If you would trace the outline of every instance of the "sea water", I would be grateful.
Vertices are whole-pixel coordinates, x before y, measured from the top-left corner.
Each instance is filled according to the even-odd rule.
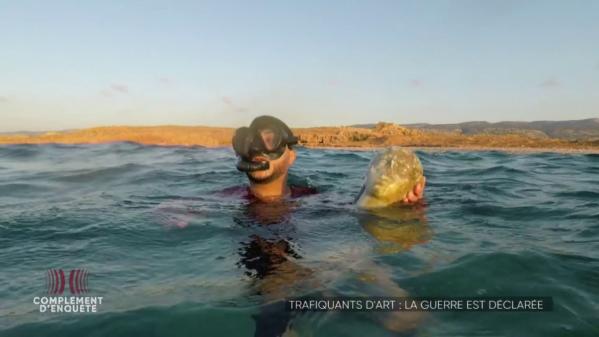
[[[353,207],[373,151],[298,149],[298,158],[289,175],[292,185],[315,188],[317,193],[273,205],[260,205],[244,197],[245,176],[235,169],[235,154],[229,149],[144,146],[131,143],[94,145],[0,145],[0,336],[253,336],[256,330],[268,335],[266,327],[291,326],[299,336],[392,336],[383,323],[386,312],[312,312],[297,314],[273,311],[272,305],[282,298],[305,296],[386,296],[391,288],[412,296],[452,297],[461,296],[553,296],[553,312],[428,312],[407,335],[425,336],[599,336],[599,156],[581,154],[418,151],[427,179],[424,201],[420,204],[371,215]],[[64,270],[67,284],[62,295],[103,297],[96,313],[42,313],[33,298],[49,296],[48,275],[49,270]],[[71,269],[87,271],[86,294],[70,295],[68,282]],[[382,272],[385,285],[377,283]]]

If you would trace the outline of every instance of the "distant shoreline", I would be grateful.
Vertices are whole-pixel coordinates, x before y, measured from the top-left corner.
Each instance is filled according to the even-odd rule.
[[[426,151],[498,151],[520,153],[552,152],[557,153],[599,153],[599,140],[574,140],[546,137],[538,137],[534,135],[520,132],[496,134],[481,133],[477,134],[466,134],[454,132],[413,129],[390,123],[380,123],[371,128],[336,127],[297,128],[293,130],[300,140],[300,144],[308,148],[359,150],[369,150],[392,146],[401,146]],[[97,144],[119,142],[132,142],[145,145],[176,146],[229,147],[234,132],[233,128],[194,126],[156,126],[142,127],[120,126],[108,126],[85,129],[35,134],[0,135],[0,144],[46,144],[50,143],[67,144]]]
[[[511,147],[432,147],[410,146],[401,146],[415,150],[427,152],[482,152],[493,151],[522,154],[529,153],[548,153],[571,154],[599,154],[599,148],[584,149],[552,148],[537,148],[527,147],[523,148]],[[313,149],[341,150],[356,151],[375,151],[389,146],[369,147],[321,147],[305,146],[306,148]]]
[[[363,146],[313,146],[299,145],[299,147],[311,149],[350,151],[374,151],[393,146],[405,147],[416,151],[433,152],[488,152],[493,151],[520,154],[537,153],[577,154],[599,154],[599,148],[578,149],[576,148],[559,148],[525,147],[521,148],[513,147],[434,147],[396,145],[374,146],[367,147]],[[93,143],[89,142],[79,143],[58,143],[54,142],[38,143],[4,143],[0,142],[0,146],[9,145],[48,145],[52,144],[69,145],[97,145],[121,143],[128,142],[145,146],[168,147],[197,147],[213,149],[224,149],[232,147],[227,145],[211,146],[198,145],[176,144],[154,144],[140,143],[133,141],[110,141],[108,142],[97,142]]]

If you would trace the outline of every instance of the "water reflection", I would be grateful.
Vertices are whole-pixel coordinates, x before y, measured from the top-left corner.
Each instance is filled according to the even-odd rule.
[[[407,251],[416,245],[428,242],[432,236],[432,232],[427,223],[425,202],[421,201],[413,205],[400,205],[370,210],[357,214],[358,221],[364,230],[377,240],[377,244],[374,248],[379,255],[386,254],[395,254]],[[364,266],[359,278],[363,283],[368,284],[375,288],[375,295],[393,297],[407,297],[411,295],[392,279],[393,272],[389,266],[379,264],[372,261]],[[399,333],[413,332],[421,325],[426,316],[424,312],[397,312],[373,313],[373,318],[388,330]],[[374,294],[366,294],[371,296]]]
[[[359,222],[363,229],[379,242],[377,252],[381,254],[391,254],[398,253],[409,250],[416,245],[425,243],[431,240],[433,234],[428,224],[425,211],[426,209],[424,203],[419,203],[414,205],[389,207],[369,210],[367,213],[361,213],[357,215]]]
[[[298,291],[313,274],[312,270],[301,265],[298,261],[303,257],[294,250],[295,244],[292,239],[293,225],[290,220],[293,210],[298,206],[295,201],[285,200],[273,203],[251,202],[246,205],[241,216],[234,219],[236,223],[252,227],[257,226],[255,233],[251,234],[247,241],[242,242],[239,251],[240,259],[238,265],[245,269],[245,273],[252,280],[256,294],[260,296],[264,304],[260,306],[259,312],[251,317],[255,320],[255,329],[254,336],[280,336],[290,333],[292,313],[285,309],[285,298]]]
[[[247,227],[253,227],[252,234],[244,241],[240,243],[238,265],[245,269],[245,274],[251,279],[255,293],[263,302],[257,314],[253,316],[256,326],[255,336],[281,336],[292,332],[292,313],[285,310],[285,299],[308,292],[321,291],[329,296],[340,295],[323,288],[319,281],[319,271],[302,265],[302,256],[298,251],[294,236],[293,212],[299,205],[295,199],[273,203],[249,202],[235,218],[235,222]],[[424,203],[411,206],[394,207],[354,213],[360,226],[380,243],[375,248],[378,254],[396,254],[410,249],[415,245],[427,242],[432,238],[432,232],[427,223]],[[389,267],[370,261],[361,266],[357,274],[359,281],[369,285],[366,289],[377,289],[363,295],[370,295],[404,297],[410,295],[394,281]],[[400,332],[413,331],[422,322],[424,314],[416,312],[391,312],[389,313],[373,313],[370,318],[390,331]]]

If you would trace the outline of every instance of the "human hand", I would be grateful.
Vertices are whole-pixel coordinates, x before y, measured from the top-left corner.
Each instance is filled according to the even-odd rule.
[[[423,198],[424,194],[424,190],[426,182],[426,177],[423,177],[422,182],[416,185],[413,190],[409,192],[407,196],[403,199],[403,203],[410,204],[416,203],[418,201]]]

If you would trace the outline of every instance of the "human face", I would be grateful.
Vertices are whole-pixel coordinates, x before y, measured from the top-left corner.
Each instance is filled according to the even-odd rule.
[[[295,159],[295,152],[287,147],[286,147],[283,153],[279,158],[273,159],[263,155],[257,155],[252,158],[252,161],[269,161],[269,169],[264,170],[249,172],[247,174],[250,179],[251,180],[256,183],[265,183],[276,180],[278,178],[286,174],[289,168],[293,163]]]

